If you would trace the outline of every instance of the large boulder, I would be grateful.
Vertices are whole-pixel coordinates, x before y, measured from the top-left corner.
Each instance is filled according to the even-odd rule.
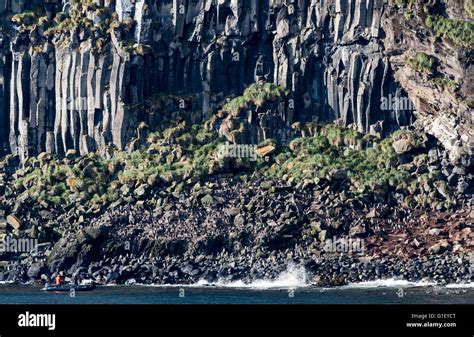
[[[412,147],[411,142],[409,139],[403,138],[393,142],[392,146],[396,153],[398,154],[402,154],[407,152],[411,150]]]
[[[29,268],[27,272],[28,277],[35,280],[40,279],[40,278],[42,274],[45,270],[45,267],[43,263],[33,263]]]
[[[19,230],[22,225],[22,223],[20,219],[17,215],[13,214],[10,214],[12,215],[7,216],[6,220],[9,225],[14,229]]]

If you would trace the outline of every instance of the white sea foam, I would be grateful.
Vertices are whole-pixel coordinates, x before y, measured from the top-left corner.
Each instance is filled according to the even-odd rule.
[[[233,281],[227,281],[221,280],[215,283],[211,283],[205,280],[201,280],[193,284],[150,284],[132,283],[128,286],[156,287],[175,288],[192,288],[209,287],[258,289],[301,288],[303,287],[316,286],[308,281],[307,275],[305,269],[301,266],[291,265],[275,279],[261,279],[250,282],[245,282],[241,280]],[[468,283],[443,285],[430,281],[425,281],[412,282],[401,279],[392,279],[382,279],[348,284],[340,287],[322,287],[319,289],[333,289],[337,288],[342,289],[373,288],[399,288],[422,287],[442,287],[456,289],[474,288],[474,282]],[[91,280],[85,280],[85,284],[93,282]],[[108,284],[104,286],[118,286],[114,284]],[[11,282],[0,282],[0,284],[13,283]]]
[[[356,283],[352,283],[341,288],[377,288],[381,287],[392,288],[415,287],[430,286],[436,286],[438,283],[428,281],[424,281],[412,282],[406,280],[396,279],[378,279],[380,280],[369,281]]]
[[[242,281],[224,282],[217,282],[215,285],[219,287],[247,288],[265,289],[280,288],[291,288],[304,287],[309,285],[307,282],[306,272],[303,267],[290,264],[285,271],[280,274],[277,278],[272,280],[268,279],[255,280],[249,283],[246,283]]]
[[[474,282],[470,282],[470,283],[451,284],[447,285],[446,288],[474,288]]]

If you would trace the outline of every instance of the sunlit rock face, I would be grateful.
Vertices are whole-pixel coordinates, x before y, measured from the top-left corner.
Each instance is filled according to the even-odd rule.
[[[414,15],[411,20],[406,20],[403,12],[390,10],[381,22],[385,31],[384,46],[396,80],[412,99],[416,110],[417,124],[426,132],[436,137],[449,152],[451,161],[461,161],[468,165],[473,165],[474,143],[474,135],[472,128],[474,115],[472,108],[474,85],[473,49],[468,47],[462,47],[445,38],[440,39],[424,24],[423,19],[427,15]],[[472,14],[466,10],[468,1],[456,0],[441,4],[450,20],[468,21],[472,22]],[[417,53],[423,53],[433,59],[437,74],[427,76],[415,71],[407,60],[414,58]],[[451,88],[436,83],[439,79],[451,82]],[[426,11],[420,6],[415,8],[415,14]]]
[[[8,150],[25,158],[45,151],[64,155],[68,149],[75,149],[81,154],[98,150],[111,143],[121,149],[126,149],[141,120],[153,125],[153,117],[135,108],[146,99],[159,94],[195,95],[195,103],[187,109],[194,123],[213,115],[227,95],[241,95],[251,83],[263,81],[277,83],[288,90],[287,100],[276,106],[274,111],[283,122],[270,124],[278,130],[270,133],[291,137],[289,131],[293,123],[334,121],[368,133],[376,129],[386,134],[402,126],[411,125],[416,119],[412,107],[383,106],[383,100],[408,97],[405,88],[395,79],[390,57],[386,53],[384,42],[389,21],[384,19],[388,6],[383,0],[312,0],[290,1],[216,0],[113,1],[97,0],[95,6],[76,9],[66,1],[34,1],[36,6],[42,6],[50,21],[59,11],[67,11],[75,23],[46,37],[40,25],[26,31],[14,27],[3,37],[2,108],[2,141]],[[255,126],[246,139],[262,140],[262,116],[268,120],[273,115],[263,111],[249,122]],[[26,1],[0,1],[0,11],[18,13],[26,10]],[[409,98],[415,102],[418,96],[412,93]],[[423,109],[423,105],[415,105],[417,109]],[[407,82],[399,76],[399,82]],[[408,82],[407,89],[413,91]]]

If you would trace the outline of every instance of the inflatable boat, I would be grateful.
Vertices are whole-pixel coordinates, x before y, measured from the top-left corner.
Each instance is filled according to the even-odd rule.
[[[70,284],[63,284],[59,285],[53,284],[46,284],[43,290],[48,291],[52,291],[56,292],[57,291],[64,292],[68,292],[72,290],[77,291],[90,291],[95,289],[97,287],[93,284],[82,284],[78,285]]]

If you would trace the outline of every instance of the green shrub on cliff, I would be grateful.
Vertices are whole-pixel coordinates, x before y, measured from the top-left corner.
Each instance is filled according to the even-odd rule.
[[[244,91],[243,95],[235,98],[231,100],[223,106],[222,110],[227,112],[234,113],[238,112],[242,108],[246,106],[251,104],[260,105],[264,102],[273,100],[277,97],[279,97],[285,93],[285,89],[282,87],[272,83],[263,82],[265,83],[255,83],[251,85]]]
[[[133,152],[117,151],[109,160],[93,153],[74,159],[60,160],[48,155],[28,159],[26,169],[11,183],[18,196],[25,193],[43,207],[63,207],[74,202],[89,207],[117,202],[132,202],[137,199],[149,200],[154,190],[165,190],[171,193],[182,191],[186,186],[191,187],[198,181],[222,173],[238,174],[250,171],[257,171],[267,177],[294,183],[326,181],[329,186],[344,184],[344,190],[356,197],[365,198],[370,195],[376,200],[385,200],[389,193],[395,192],[413,196],[405,201],[412,206],[417,204],[438,207],[439,203],[450,204],[449,189],[438,172],[421,175],[412,175],[415,169],[426,164],[427,157],[414,152],[412,162],[406,165],[400,165],[400,151],[393,143],[403,141],[404,153],[423,147],[424,140],[411,131],[401,130],[382,140],[359,133],[355,130],[334,125],[317,125],[314,136],[294,139],[287,147],[279,143],[273,161],[260,160],[253,162],[245,158],[223,158],[217,154],[224,142],[215,132],[207,128],[208,123],[190,126],[186,121],[161,124],[161,129],[148,135],[148,143]]]
[[[260,105],[266,101],[271,100],[284,94],[285,90],[284,88],[273,83],[263,82],[265,83],[255,83],[250,86],[244,91],[243,98],[248,102],[255,102],[256,105]]]
[[[427,16],[425,20],[426,26],[430,28],[435,32],[437,36],[448,38],[450,40],[455,44],[462,47],[474,48],[474,25],[472,22],[456,19],[449,19],[439,15],[435,16]]]
[[[30,12],[25,12],[14,15],[11,20],[15,23],[18,24],[23,24],[28,25],[33,23],[37,18],[36,14],[34,12],[28,11]]]
[[[14,15],[10,20],[17,25],[18,25],[21,31],[29,31],[33,30],[36,26],[46,26],[49,22],[47,17],[43,15],[43,11],[29,11],[21,13]]]
[[[423,72],[427,74],[433,74],[435,70],[434,63],[434,58],[430,56],[423,52],[418,52],[414,58],[408,60],[409,64],[411,64],[414,69],[418,71]]]
[[[412,201],[406,199],[406,205],[414,206],[421,203],[427,207],[446,207],[451,206],[449,190],[444,182],[442,175],[432,172],[426,175],[413,175],[410,171],[423,164],[420,160],[427,157],[414,156],[413,163],[405,166],[400,164],[399,156],[394,149],[394,142],[403,141],[409,149],[422,149],[425,140],[415,133],[407,130],[400,130],[393,133],[391,137],[381,140],[364,136],[351,129],[330,125],[325,125],[319,128],[319,133],[313,137],[297,138],[290,143],[288,150],[283,150],[276,155],[274,165],[262,168],[262,173],[267,177],[284,180],[295,183],[314,181],[317,185],[322,181],[329,181],[329,186],[335,182],[346,183],[348,189],[355,197],[372,195],[375,200],[385,201],[390,193],[399,193],[403,195],[412,194],[418,196]],[[361,143],[359,149],[354,148],[348,140],[359,139]]]
[[[117,201],[121,196],[126,197],[133,194],[139,195],[153,188],[175,186],[182,182],[181,188],[187,184],[194,184],[196,179],[204,178],[223,169],[223,161],[216,158],[217,149],[221,143],[218,139],[216,134],[199,125],[190,126],[185,122],[170,124],[161,131],[149,135],[149,144],[133,152],[118,152],[110,159],[105,159],[94,152],[71,161],[60,161],[52,158],[39,160],[34,158],[29,159],[29,167],[33,167],[33,161],[40,162],[39,167],[26,173],[21,178],[16,180],[16,189],[20,192],[26,190],[37,203],[44,202],[54,207],[69,204],[72,199],[79,200],[86,206]],[[140,191],[141,186],[147,187]]]

